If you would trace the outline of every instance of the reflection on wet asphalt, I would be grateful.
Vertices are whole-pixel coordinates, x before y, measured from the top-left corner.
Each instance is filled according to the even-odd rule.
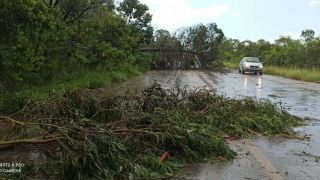
[[[259,76],[249,74],[241,75],[235,73],[222,74],[218,75],[216,86],[217,91],[220,93],[230,97],[234,97],[249,96],[259,98],[268,99],[275,103],[282,104],[280,105],[293,114],[303,117],[309,117],[315,119],[320,119],[320,85],[315,83],[310,83],[292,80],[284,78],[267,75]]]
[[[299,179],[314,180],[319,179],[320,175],[320,122],[316,119],[320,119],[320,84],[297,81],[275,76],[265,75],[261,76],[248,74],[243,75],[235,72],[227,73],[215,73],[208,71],[151,71],[146,74],[116,86],[117,90],[110,88],[112,92],[129,91],[136,93],[155,82],[159,83],[165,88],[169,88],[178,86],[190,89],[203,88],[216,90],[217,93],[234,98],[242,98],[246,96],[254,97],[258,99],[268,99],[291,113],[301,117],[307,117],[312,120],[310,124],[296,129],[296,131],[310,136],[310,141],[304,141],[273,138],[258,138],[249,143],[246,141],[237,141],[229,142],[232,148],[239,153],[237,159],[232,162],[209,164],[202,165],[198,173],[192,178],[209,180],[214,179],[286,179],[301,180]]]
[[[284,108],[291,113],[301,117],[308,117],[314,119],[320,119],[320,84],[299,81],[268,75],[258,76],[260,75],[247,74],[243,75],[236,72],[226,73],[215,73],[208,71],[171,71],[167,70],[165,71],[151,71],[143,75],[120,84],[116,84],[115,88],[111,88],[111,92],[128,91],[136,93],[155,82],[159,83],[165,88],[178,87],[176,86],[185,87],[192,89],[200,88],[215,89],[218,93],[235,98],[241,98],[247,96],[254,97],[260,99],[268,99]]]
[[[137,93],[154,82],[160,83],[165,88],[169,88],[178,86],[182,87],[186,87],[190,89],[203,88],[216,90],[220,94],[235,98],[241,98],[247,96],[254,97],[260,99],[268,99],[289,111],[290,112],[301,117],[308,117],[312,119],[320,119],[320,84],[299,81],[268,75],[258,76],[260,75],[247,74],[243,75],[236,72],[226,73],[227,74],[219,73],[215,73],[208,71],[171,71],[167,70],[165,71],[151,71],[143,75],[120,84],[116,84],[114,88],[110,88],[110,91],[118,93],[121,91],[125,92],[129,91],[132,93]]]

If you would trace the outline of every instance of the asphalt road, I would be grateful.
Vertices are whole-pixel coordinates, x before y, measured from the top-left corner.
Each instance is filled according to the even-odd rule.
[[[265,75],[262,76],[249,74],[241,75],[236,72],[226,73],[215,73],[208,71],[150,71],[150,72],[126,82],[115,86],[117,88],[111,88],[111,92],[121,92],[137,93],[142,89],[150,85],[155,81],[159,83],[166,88],[174,87],[178,86],[190,89],[200,88],[213,89],[218,93],[233,98],[242,98],[246,96],[250,96],[259,99],[267,99],[277,104],[291,113],[309,120],[306,125],[295,129],[298,132],[309,137],[304,140],[299,140],[279,138],[266,138],[246,139],[238,141],[230,141],[229,144],[238,154],[237,158],[231,162],[227,162],[211,164],[204,164],[194,170],[188,178],[205,180],[224,179],[228,180],[239,179],[268,179],[313,180],[320,179],[320,84],[297,81],[275,76]]]

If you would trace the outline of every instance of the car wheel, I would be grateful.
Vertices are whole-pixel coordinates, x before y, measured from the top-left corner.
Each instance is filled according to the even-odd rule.
[[[243,74],[245,74],[245,72],[243,68],[241,72]]]
[[[241,69],[239,69],[239,73],[241,74]]]
[[[261,70],[260,75],[263,75],[263,72]]]

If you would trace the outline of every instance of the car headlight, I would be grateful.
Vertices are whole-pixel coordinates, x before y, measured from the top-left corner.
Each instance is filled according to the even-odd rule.
[[[249,67],[249,65],[247,64],[245,64],[245,67]]]
[[[259,68],[263,68],[263,65],[260,65]]]

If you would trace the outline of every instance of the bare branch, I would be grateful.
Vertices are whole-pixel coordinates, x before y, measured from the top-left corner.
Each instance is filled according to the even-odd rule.
[[[42,2],[47,6],[45,7],[49,7],[48,2],[47,4],[46,0],[42,0]]]
[[[138,50],[141,52],[176,52],[185,53],[192,54],[196,55],[205,54],[205,52],[197,52],[188,50],[178,49],[169,49],[153,48],[143,48]]]
[[[92,0],[89,5],[80,12],[79,15],[69,22],[71,22],[72,23],[76,21],[82,17],[88,10],[90,10],[96,1],[97,0]]]
[[[63,18],[63,21],[66,21],[71,12],[74,8],[74,3],[72,6],[68,8],[67,13],[66,12]]]
[[[40,144],[47,143],[51,142],[56,141],[63,138],[64,137],[55,137],[46,139],[37,138],[21,139],[5,141],[0,141],[0,146],[6,146],[4,147],[8,148],[8,146],[20,144]]]

